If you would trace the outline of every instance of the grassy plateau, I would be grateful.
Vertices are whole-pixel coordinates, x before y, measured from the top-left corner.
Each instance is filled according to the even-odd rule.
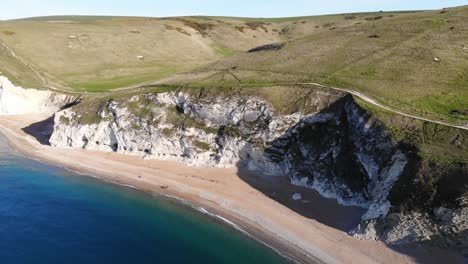
[[[194,86],[247,86],[252,87],[287,83],[314,82],[360,91],[386,105],[419,116],[455,123],[468,123],[468,6],[439,10],[415,12],[381,12],[286,18],[187,17],[156,18],[134,17],[94,17],[80,16],[44,17],[4,21],[0,21],[0,71],[14,82],[22,86],[47,89],[52,87],[67,91],[90,92],[108,92],[121,89],[128,89],[157,84]],[[247,52],[259,46],[281,42],[277,49],[261,49],[257,52]]]

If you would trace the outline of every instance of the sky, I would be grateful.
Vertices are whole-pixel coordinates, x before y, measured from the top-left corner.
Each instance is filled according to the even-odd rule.
[[[145,16],[156,17],[198,15],[221,16],[266,17],[283,17],[328,14],[374,11],[437,9],[455,6],[468,5],[468,0],[324,0],[232,0],[228,1],[214,0],[0,0],[1,9],[0,20],[38,16],[61,15],[102,15],[125,16]]]

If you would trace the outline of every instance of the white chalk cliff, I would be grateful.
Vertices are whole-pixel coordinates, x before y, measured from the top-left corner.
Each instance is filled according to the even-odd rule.
[[[437,211],[443,221],[443,225],[435,223],[426,215],[415,212],[407,215],[389,214],[391,204],[389,200],[390,192],[407,168],[410,161],[407,151],[399,146],[381,123],[355,103],[352,97],[342,93],[330,91],[308,90],[302,104],[309,106],[282,115],[266,98],[253,95],[228,94],[220,95],[200,95],[186,90],[140,95],[116,100],[108,99],[90,103],[68,107],[76,101],[76,97],[44,90],[26,89],[14,85],[6,78],[0,76],[0,114],[55,113],[53,127],[49,141],[52,146],[63,148],[78,148],[138,155],[146,159],[163,159],[180,161],[193,166],[243,167],[273,176],[288,175],[292,183],[317,190],[323,196],[336,199],[340,204],[360,206],[368,210],[362,217],[363,222],[350,234],[360,238],[379,239],[391,244],[425,241],[432,236],[442,234],[463,246],[467,244],[453,234],[452,229],[467,230],[466,209],[451,210],[442,208]],[[382,223],[393,223],[392,227],[381,231]]]
[[[253,96],[221,96],[202,100],[184,92],[169,92],[158,94],[135,96],[127,102],[109,101],[94,112],[97,116],[93,122],[82,122],[84,114],[72,108],[56,113],[54,130],[50,140],[51,146],[69,148],[80,148],[138,155],[149,158],[178,160],[194,166],[240,166],[271,175],[290,175],[292,182],[315,189],[325,196],[336,198],[340,203],[370,208],[362,219],[372,219],[386,215],[390,207],[387,197],[390,189],[404,169],[406,162],[405,155],[398,150],[388,133],[364,111],[360,110],[350,97],[337,94],[311,93],[311,102],[317,105],[316,111],[309,113],[297,112],[282,116],[264,99]],[[323,101],[330,102],[323,107]],[[143,103],[146,108],[139,108]]]
[[[60,110],[64,106],[70,103],[74,100],[74,96],[67,95],[54,92],[47,90],[28,89],[16,86],[7,78],[3,76],[0,76],[0,114],[7,115],[33,114],[44,113],[48,113],[52,114]]]

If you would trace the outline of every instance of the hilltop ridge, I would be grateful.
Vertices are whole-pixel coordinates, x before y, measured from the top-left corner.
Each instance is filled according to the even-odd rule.
[[[229,86],[313,82],[359,91],[389,106],[411,114],[447,122],[464,124],[468,121],[466,105],[468,101],[468,46],[466,39],[468,28],[468,6],[440,10],[413,12],[381,12],[286,18],[181,17],[159,18],[125,17],[73,16],[40,17],[0,22],[0,54],[4,60],[0,64],[0,71],[17,85],[39,88],[55,88],[65,91],[92,92],[105,92],[120,88],[130,89],[150,85]],[[275,50],[247,51],[270,44],[281,44],[281,48]]]

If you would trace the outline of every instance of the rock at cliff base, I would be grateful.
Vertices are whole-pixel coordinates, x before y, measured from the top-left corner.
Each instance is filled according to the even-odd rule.
[[[292,195],[292,199],[295,200],[301,200],[302,199],[302,195],[299,193],[295,193]]]

